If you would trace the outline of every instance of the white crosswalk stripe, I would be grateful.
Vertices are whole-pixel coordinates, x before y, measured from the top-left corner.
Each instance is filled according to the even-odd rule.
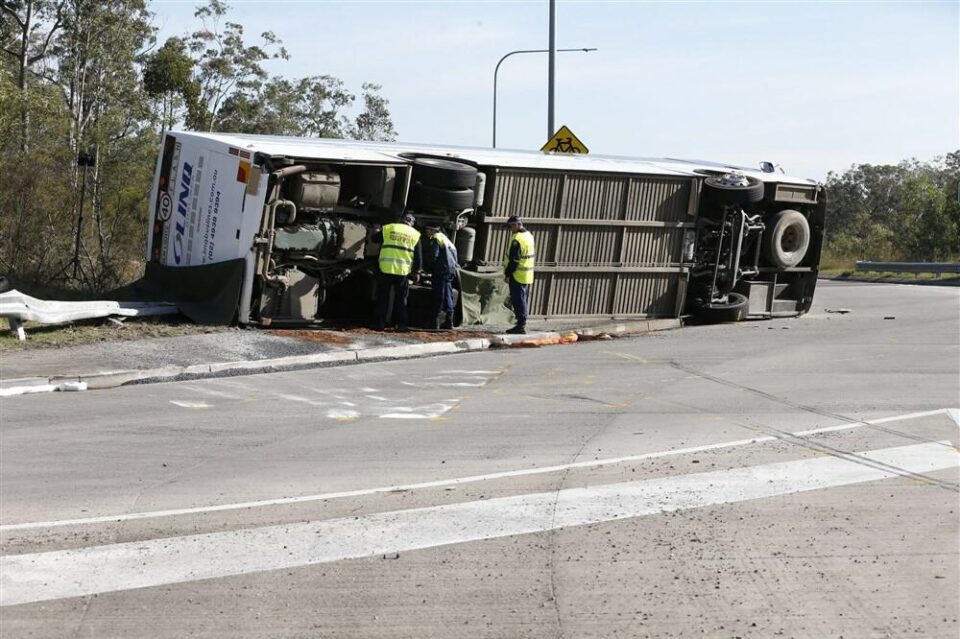
[[[858,463],[851,458],[822,457],[710,472],[588,487],[345,518],[11,556],[0,557],[0,605],[5,606],[303,566],[369,556],[523,534],[777,496],[898,477],[903,473],[921,474],[958,466],[960,453],[947,442],[934,442],[859,453],[855,456],[875,464]]]

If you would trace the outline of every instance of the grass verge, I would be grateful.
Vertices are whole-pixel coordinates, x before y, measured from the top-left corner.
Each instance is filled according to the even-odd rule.
[[[909,283],[956,285],[960,285],[960,276],[953,274],[919,273],[864,272],[843,268],[828,268],[819,270],[819,277],[831,279],[870,282]]]
[[[198,325],[185,318],[169,317],[146,318],[129,318],[120,323],[115,323],[102,318],[78,321],[67,324],[55,325],[46,325],[29,322],[24,324],[27,336],[26,341],[20,342],[13,331],[0,329],[0,353],[9,353],[42,348],[55,348],[112,341],[134,340],[218,332],[230,329],[226,327],[215,327]]]

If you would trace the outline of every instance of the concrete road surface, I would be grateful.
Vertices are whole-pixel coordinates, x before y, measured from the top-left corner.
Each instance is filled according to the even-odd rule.
[[[960,292],[956,288],[822,283],[812,313],[804,318],[691,328],[630,339],[298,372],[2,400],[0,635],[7,637],[902,637],[958,637],[958,413],[960,381]]]

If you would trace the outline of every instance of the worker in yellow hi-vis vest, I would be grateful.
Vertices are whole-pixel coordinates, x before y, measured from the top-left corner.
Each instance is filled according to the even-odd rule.
[[[516,317],[516,325],[505,332],[513,334],[524,334],[528,313],[529,289],[534,280],[535,246],[533,235],[523,227],[522,220],[517,216],[511,216],[508,221],[512,234],[503,262],[505,279],[509,282],[510,295],[514,313]]]
[[[399,331],[408,331],[407,316],[407,300],[409,289],[408,277],[413,274],[414,279],[418,278],[421,263],[420,234],[414,227],[415,219],[411,214],[404,214],[400,222],[385,225],[380,233],[375,234],[373,240],[382,242],[378,260],[379,270],[377,281],[377,312],[374,326],[375,330],[384,330],[391,316]]]

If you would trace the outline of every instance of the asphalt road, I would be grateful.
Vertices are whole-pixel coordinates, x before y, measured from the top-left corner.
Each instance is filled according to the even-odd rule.
[[[960,290],[953,288],[821,282],[812,313],[803,318],[688,328],[636,338],[227,379],[126,387],[109,391],[0,399],[0,580],[0,636],[7,637],[673,637],[957,637],[958,625],[958,436],[960,432]]]

